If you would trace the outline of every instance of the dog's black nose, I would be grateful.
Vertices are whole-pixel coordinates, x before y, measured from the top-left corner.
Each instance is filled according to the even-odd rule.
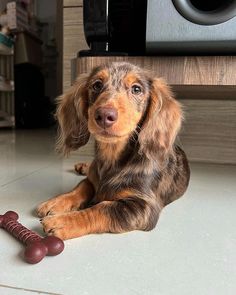
[[[97,109],[95,113],[95,119],[98,125],[103,128],[108,128],[112,126],[117,120],[118,116],[117,110],[113,108],[103,107],[101,107]]]

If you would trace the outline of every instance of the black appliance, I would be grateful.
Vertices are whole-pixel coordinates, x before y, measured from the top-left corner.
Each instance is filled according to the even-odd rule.
[[[145,50],[146,20],[147,0],[84,0],[83,6],[84,12],[84,29],[86,40],[91,50],[90,52],[82,50],[81,55],[124,55],[128,54],[135,55],[143,54]]]
[[[84,0],[84,31],[87,42],[90,47],[91,51],[81,51],[79,56],[88,55],[145,55],[187,53],[227,54],[236,52],[236,0]]]

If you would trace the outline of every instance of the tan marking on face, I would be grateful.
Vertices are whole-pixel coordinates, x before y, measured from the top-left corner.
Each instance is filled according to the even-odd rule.
[[[92,81],[95,81],[99,79],[103,81],[104,82],[108,81],[109,77],[109,71],[106,69],[104,69],[100,71],[92,78]]]
[[[128,73],[124,78],[124,84],[125,84],[127,88],[129,88],[134,84],[139,82],[137,75],[131,72],[132,73]]]

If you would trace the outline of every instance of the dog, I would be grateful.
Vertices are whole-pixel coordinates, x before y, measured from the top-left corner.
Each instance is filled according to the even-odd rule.
[[[150,231],[155,227],[161,211],[166,205],[182,196],[188,187],[190,171],[187,159],[183,150],[174,143],[180,129],[183,116],[180,103],[175,100],[171,91],[164,80],[154,77],[148,72],[132,64],[123,62],[115,62],[110,64],[96,67],[91,73],[79,76],[75,83],[65,94],[60,97],[56,114],[59,124],[59,135],[56,148],[65,155],[79,148],[87,143],[91,134],[95,139],[95,159],[88,168],[88,175],[70,192],[55,197],[41,204],[37,209],[45,234],[54,235],[64,240],[95,233],[121,233],[134,230]]]

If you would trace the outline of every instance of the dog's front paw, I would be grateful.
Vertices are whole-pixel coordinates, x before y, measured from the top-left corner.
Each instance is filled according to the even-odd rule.
[[[82,229],[79,225],[79,212],[70,212],[72,213],[68,213],[52,216],[47,216],[43,218],[41,222],[43,227],[44,232],[48,235],[52,235],[57,237],[63,240],[65,240],[78,237],[82,235]]]
[[[37,213],[39,217],[43,217],[48,215],[52,215],[59,214],[73,210],[73,205],[71,201],[69,196],[65,195],[61,195],[45,202],[44,202],[38,206],[37,211]]]
[[[76,172],[80,175],[86,176],[87,174],[88,176],[88,173],[90,165],[89,163],[78,163],[74,165],[74,168]]]

